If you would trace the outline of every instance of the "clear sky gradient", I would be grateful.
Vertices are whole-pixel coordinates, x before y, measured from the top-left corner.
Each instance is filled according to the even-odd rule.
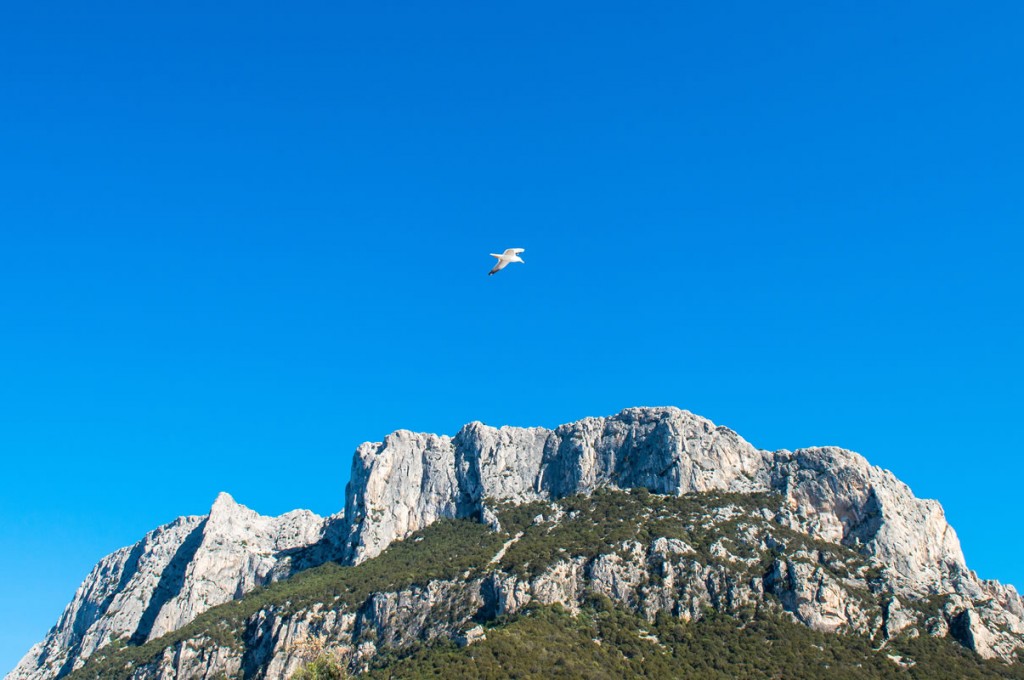
[[[95,561],[177,515],[205,513],[220,489],[264,514],[305,507],[324,514],[340,511],[353,449],[398,427],[453,434],[464,422],[549,426],[634,405],[677,405],[732,427],[760,448],[841,444],[892,470],[921,496],[940,499],[979,575],[1024,586],[1022,272],[1024,209],[1024,4],[1017,2],[808,3],[780,8],[760,3],[291,3],[63,3],[43,1],[7,5],[0,26],[0,667],[7,670],[53,623]],[[525,262],[488,278],[492,251],[523,246]]]

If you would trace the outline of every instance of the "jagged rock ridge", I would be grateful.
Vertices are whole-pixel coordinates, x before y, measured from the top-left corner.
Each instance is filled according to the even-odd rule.
[[[643,487],[660,494],[718,491],[780,494],[784,501],[772,521],[824,541],[848,546],[884,568],[884,579],[898,595],[912,598],[944,594],[960,598],[950,619],[958,637],[983,655],[1010,658],[1024,632],[1024,606],[1013,588],[979,580],[966,567],[958,541],[938,502],[918,499],[889,472],[869,465],[861,456],[834,447],[772,452],[757,450],[732,431],[675,408],[637,408],[606,418],[590,418],[555,428],[494,428],[472,422],[453,437],[397,431],[378,443],[361,445],[356,451],[344,514],[326,521],[307,513],[270,520],[240,508],[238,521],[216,523],[217,503],[209,518],[183,518],[151,533],[141,543],[105,558],[90,575],[50,635],[28,654],[11,678],[49,678],[78,666],[88,655],[112,639],[127,636],[136,643],[185,624],[201,611],[291,570],[335,558],[354,565],[377,556],[392,543],[442,518],[473,517],[497,524],[496,504],[558,499],[604,487],[624,489]],[[800,582],[801,574],[785,569],[777,575],[780,582]],[[220,523],[233,527],[227,535],[216,528]],[[242,543],[263,546],[254,551]]]
[[[733,431],[676,408],[634,408],[608,418],[589,418],[551,430],[540,428],[493,428],[473,422],[452,437],[397,431],[380,443],[362,445],[357,450],[344,514],[349,528],[346,558],[354,564],[378,554],[392,542],[442,517],[485,516],[488,501],[520,502],[555,499],[601,487],[625,489],[643,487],[655,493],[674,494],[715,490],[747,492],[780,491],[791,501],[791,523],[828,541],[862,546],[867,554],[877,555],[911,586],[927,589],[948,587],[950,577],[966,569],[957,537],[936,501],[918,499],[891,473],[872,466],[858,454],[831,447],[771,452],[757,450]]]
[[[181,627],[212,606],[234,599],[279,575],[286,575],[293,554],[320,540],[327,522],[309,511],[297,510],[275,518],[265,517],[235,502],[227,493],[220,493],[207,516],[185,516],[152,531],[135,544],[112,553],[94,567],[45,639],[33,647],[8,677],[12,680],[60,677],[81,666],[90,655],[116,638],[139,644]]]

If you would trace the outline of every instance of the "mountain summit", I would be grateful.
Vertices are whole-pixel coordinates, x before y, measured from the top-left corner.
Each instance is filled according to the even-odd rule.
[[[967,567],[955,533],[937,501],[919,499],[895,476],[851,452],[832,447],[771,451],[758,450],[729,429],[677,408],[632,408],[610,417],[585,419],[551,429],[465,425],[454,437],[399,431],[357,448],[343,512],[325,519],[303,510],[266,518],[220,494],[206,517],[182,517],[102,559],[90,573],[53,629],[7,677],[13,680],[39,680],[58,677],[211,678],[224,676],[287,678],[310,660],[310,648],[357,672],[370,672],[448,639],[480,651],[523,622],[515,618],[555,605],[570,618],[556,619],[565,630],[592,620],[579,613],[599,600],[644,628],[666,620],[713,623],[718,615],[796,622],[833,640],[870,640],[868,656],[896,670],[925,662],[885,651],[947,638],[986,658],[1013,663],[1024,646],[1024,602],[1012,587],[980,579]]]

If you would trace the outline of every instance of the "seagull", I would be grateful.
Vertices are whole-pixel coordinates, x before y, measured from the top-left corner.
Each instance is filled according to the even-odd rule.
[[[491,253],[491,256],[497,258],[498,261],[492,270],[487,275],[492,275],[499,271],[512,262],[525,263],[518,255],[526,250],[522,248],[510,248],[505,250],[502,254]]]

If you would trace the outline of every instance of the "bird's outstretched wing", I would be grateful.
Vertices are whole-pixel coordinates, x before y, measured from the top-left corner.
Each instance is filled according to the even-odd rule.
[[[509,248],[504,251],[503,255],[506,256],[517,255],[525,251],[525,248]]]
[[[504,268],[509,262],[500,258],[498,262],[493,269],[489,271],[488,275],[492,275]]]

